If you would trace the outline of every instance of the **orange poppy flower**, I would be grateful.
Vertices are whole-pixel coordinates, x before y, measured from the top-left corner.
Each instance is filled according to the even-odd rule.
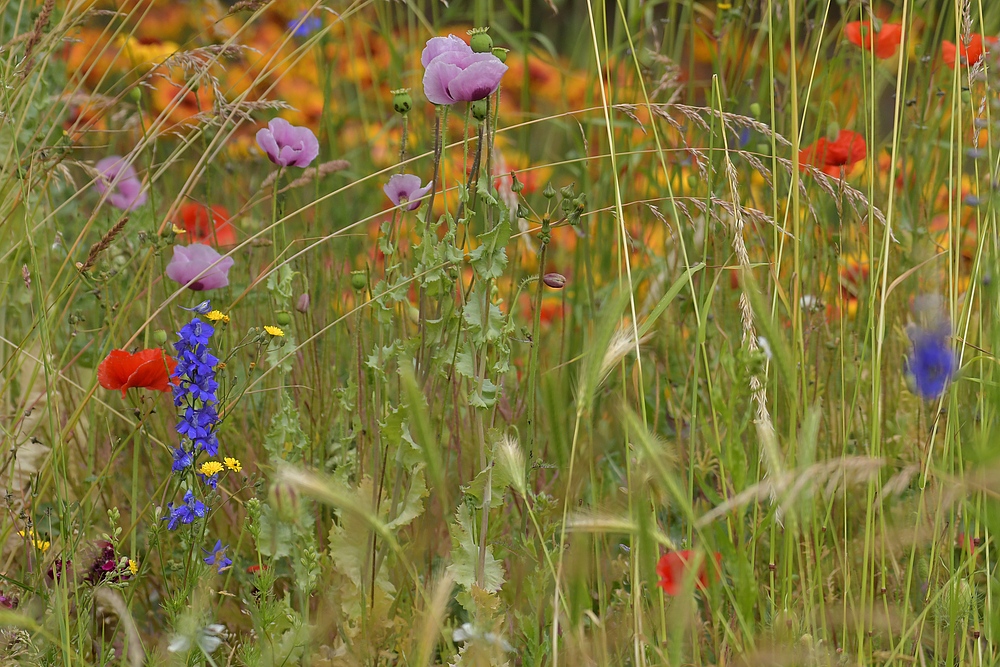
[[[851,165],[864,159],[867,155],[864,137],[856,132],[841,129],[836,140],[831,142],[826,137],[822,137],[813,144],[800,151],[800,165],[812,165],[832,176],[839,176],[842,167]]]
[[[97,372],[98,380],[102,387],[109,390],[121,390],[123,398],[129,388],[144,388],[164,392],[171,391],[171,375],[178,364],[176,360],[165,354],[161,348],[152,348],[132,353],[119,349],[111,351],[98,367]]]
[[[870,21],[856,21],[847,24],[844,29],[845,38],[857,46],[873,52],[877,58],[884,59],[894,56],[901,41],[902,26],[900,24],[884,23],[877,32],[873,30]],[[872,33],[875,33],[874,40]]]
[[[687,574],[686,572],[689,565],[694,559],[694,553],[691,549],[682,551],[670,552],[665,553],[659,560],[656,567],[657,573],[660,578],[658,585],[668,595],[674,596],[680,593]],[[696,577],[696,584],[699,590],[705,590],[708,585],[708,572],[704,560]],[[721,567],[721,554],[717,552],[713,555],[717,567]]]
[[[180,213],[182,224],[188,235],[189,242],[209,245],[228,246],[235,245],[237,241],[233,226],[229,222],[230,214],[225,207],[218,205],[209,206],[196,202],[187,202],[180,207]],[[208,220],[211,211],[211,222]]]
[[[984,38],[981,34],[973,34],[967,47],[964,43],[958,44],[957,48],[960,64],[965,65],[974,65],[989,52],[989,48],[997,44],[999,38],[991,37]],[[954,69],[956,61],[956,45],[948,40],[942,40],[942,58],[949,68]]]

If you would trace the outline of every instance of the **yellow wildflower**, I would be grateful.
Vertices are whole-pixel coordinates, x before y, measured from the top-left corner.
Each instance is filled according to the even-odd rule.
[[[128,569],[133,576],[137,574],[139,570],[138,562],[132,559],[128,559]]]
[[[285,335],[283,330],[278,327],[269,325],[265,325],[264,328],[265,331],[272,336],[277,337],[282,337]]]
[[[243,469],[241,463],[238,459],[231,457],[224,457],[223,461],[226,467],[230,470],[235,472],[239,472]]]
[[[186,233],[186,230],[176,225],[172,225],[171,228],[172,228],[172,232],[177,235]]]
[[[39,550],[43,552],[47,551],[51,545],[50,541],[42,539],[33,529],[29,528],[26,530],[17,531],[19,536],[27,539]]]
[[[230,317],[224,314],[218,310],[213,310],[207,314],[206,318],[213,322],[217,321],[221,321],[225,324],[228,324],[230,321]]]
[[[216,461],[208,461],[203,463],[199,470],[200,474],[210,477],[216,475],[224,469],[222,464]]]

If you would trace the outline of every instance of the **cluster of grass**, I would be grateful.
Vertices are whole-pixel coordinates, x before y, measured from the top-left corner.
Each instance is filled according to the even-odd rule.
[[[1000,390],[996,380],[998,237],[993,193],[1000,182],[996,129],[1000,12],[985,2],[633,2],[317,3],[256,0],[0,1],[0,485],[0,665],[636,665],[736,664],[991,665],[999,660],[996,548]],[[148,378],[119,393],[99,370],[115,351],[157,350],[180,357],[179,332],[195,318],[211,324],[219,451],[177,466],[181,409]],[[436,108],[423,97],[421,51],[429,38],[486,26],[509,69],[487,103]],[[233,261],[226,287],[196,292],[165,275],[175,251],[197,235]],[[257,147],[255,133],[278,115],[315,132],[321,149],[311,168],[276,168]],[[99,191],[99,160],[111,154],[133,164],[147,201],[124,211]],[[381,187],[402,171],[437,185],[414,211],[392,207]],[[878,37],[900,30],[892,54],[851,42],[845,26],[862,19]],[[926,360],[912,350],[929,339],[950,365],[941,390],[928,390]],[[839,160],[826,148],[849,130],[863,138]]]

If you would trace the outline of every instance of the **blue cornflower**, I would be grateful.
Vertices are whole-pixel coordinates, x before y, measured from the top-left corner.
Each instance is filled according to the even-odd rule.
[[[936,399],[944,393],[953,376],[955,369],[955,360],[954,353],[949,343],[949,330],[946,325],[931,329],[912,328],[910,334],[912,349],[907,364],[908,371],[912,379],[915,393],[927,400]]]
[[[211,565],[216,565],[219,573],[221,573],[232,564],[232,560],[225,555],[225,551],[229,548],[228,545],[223,546],[222,541],[218,539],[211,552],[201,549],[208,556],[203,559],[206,564]]]
[[[174,530],[179,523],[190,524],[197,518],[202,518],[206,516],[208,511],[208,507],[200,501],[195,499],[191,489],[185,493],[182,504],[175,507],[173,503],[169,503],[167,508],[170,513],[161,520],[168,520],[168,530]]]
[[[302,10],[296,18],[288,22],[288,29],[292,30],[295,37],[304,38],[322,28],[323,24],[322,19],[317,16],[306,16],[306,12]]]

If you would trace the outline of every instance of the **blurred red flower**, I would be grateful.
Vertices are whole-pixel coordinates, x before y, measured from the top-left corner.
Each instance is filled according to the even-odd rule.
[[[687,567],[695,558],[695,552],[690,550],[663,553],[656,566],[657,573],[660,578],[658,585],[668,595],[674,596],[680,593],[685,580]],[[705,562],[703,561],[696,578],[696,585],[701,591],[708,587],[708,573]],[[721,554],[717,552],[713,554],[717,567],[721,567]]]
[[[844,29],[845,38],[857,46],[873,52],[877,58],[884,59],[894,56],[900,44],[902,28],[901,24],[883,23],[880,30],[874,31],[869,21],[856,21],[847,24]]]
[[[812,165],[832,176],[839,176],[842,167],[851,165],[866,158],[867,153],[864,137],[856,132],[841,129],[835,141],[830,141],[824,136],[811,145],[806,147],[800,151],[800,165]]]
[[[230,214],[225,207],[218,205],[208,206],[204,204],[193,202],[187,202],[180,207],[181,226],[187,231],[189,243],[201,243],[207,245],[229,246],[235,245],[237,241],[234,228],[229,222]]]
[[[176,360],[165,354],[161,348],[153,348],[131,353],[124,350],[112,350],[100,364],[97,371],[98,380],[102,387],[109,390],[121,390],[123,398],[129,388],[144,388],[164,392],[171,391],[171,375],[177,364]]]
[[[990,47],[996,45],[999,40],[995,37],[984,38],[981,34],[972,35],[968,44],[960,43],[957,48],[960,64],[965,65],[975,65],[982,57],[988,53]],[[956,45],[948,40],[942,40],[942,57],[944,61],[950,68],[954,69],[956,60]]]

